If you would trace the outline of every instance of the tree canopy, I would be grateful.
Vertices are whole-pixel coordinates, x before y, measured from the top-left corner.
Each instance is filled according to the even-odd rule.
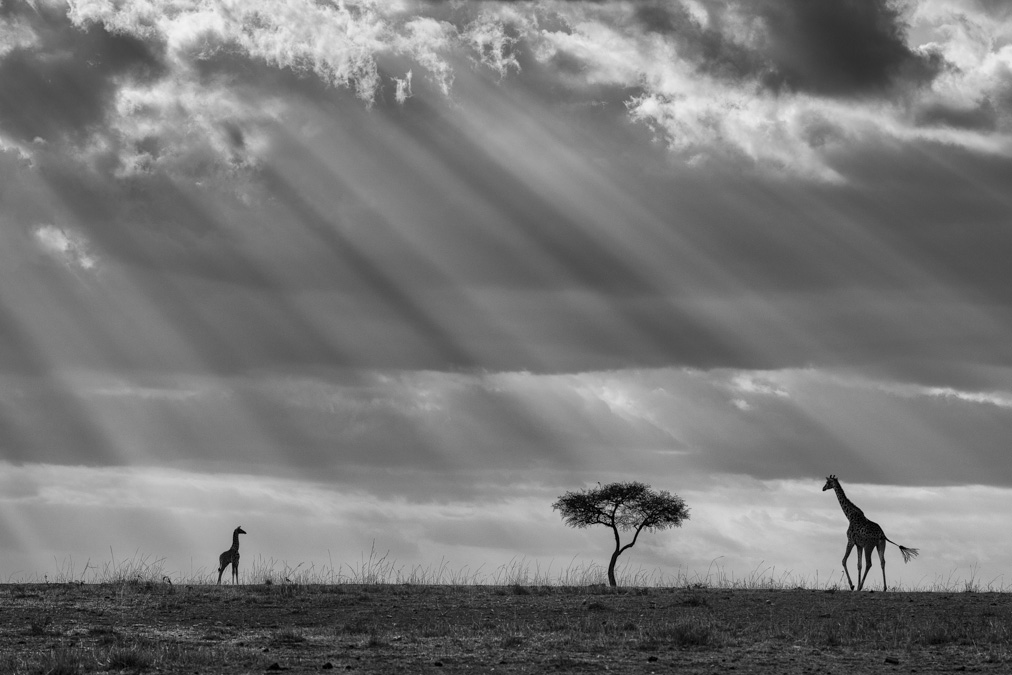
[[[666,491],[656,491],[641,482],[618,482],[592,488],[564,493],[553,505],[553,509],[558,510],[567,525],[578,528],[588,527],[592,525],[605,525],[613,530],[615,541],[615,549],[609,562],[608,575],[610,586],[617,586],[614,571],[618,556],[636,543],[639,535],[644,529],[653,531],[676,527],[689,518],[689,509],[681,498]],[[621,543],[620,531],[633,531],[632,539],[626,545]]]

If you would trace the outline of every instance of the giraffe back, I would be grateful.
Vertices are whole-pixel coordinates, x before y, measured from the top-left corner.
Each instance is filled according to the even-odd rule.
[[[223,568],[228,565],[233,563],[237,563],[239,559],[239,555],[238,550],[230,549],[220,554],[219,559],[219,566]]]
[[[860,519],[852,519],[849,527],[847,533],[848,540],[858,546],[863,548],[877,545],[881,541],[885,540],[884,530],[876,523],[864,517],[862,512]]]

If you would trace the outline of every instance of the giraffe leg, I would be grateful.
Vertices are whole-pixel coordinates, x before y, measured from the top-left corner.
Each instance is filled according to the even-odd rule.
[[[226,567],[226,565],[222,565],[219,570],[219,576],[218,578],[217,585],[220,585],[221,583],[222,576],[223,572]]]
[[[233,584],[238,584],[238,562],[233,562],[232,566],[232,570]]]
[[[859,584],[859,589],[862,588],[867,576],[870,572],[872,563],[872,554],[874,550],[874,546],[868,546],[863,549],[865,556],[865,567],[864,576]]]
[[[862,560],[864,549],[861,545],[857,545],[857,576],[858,580],[857,589],[858,591],[862,590],[863,585],[862,564]]]
[[[854,590],[854,584],[850,576],[847,564],[848,559],[854,546],[852,541],[848,540],[847,546],[842,562],[843,567],[847,576],[849,586],[851,590]],[[860,553],[859,551],[858,559],[859,577],[860,575]]]
[[[882,570],[883,582],[883,593],[887,590],[886,578],[885,569],[885,558],[884,553],[886,546],[885,540],[880,540],[878,547],[878,552],[880,560]],[[870,566],[870,553],[869,555],[869,568]]]

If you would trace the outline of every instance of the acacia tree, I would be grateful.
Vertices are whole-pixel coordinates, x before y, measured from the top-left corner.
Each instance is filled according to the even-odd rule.
[[[566,524],[573,527],[582,528],[597,524],[608,526],[614,532],[615,546],[608,567],[608,578],[611,587],[617,586],[614,569],[619,555],[634,545],[640,533],[645,529],[653,531],[676,527],[689,518],[689,509],[681,498],[666,491],[654,491],[649,486],[639,482],[619,482],[584,490],[567,492],[553,504],[553,509],[559,511]],[[620,536],[622,530],[633,530],[632,540],[623,545]]]

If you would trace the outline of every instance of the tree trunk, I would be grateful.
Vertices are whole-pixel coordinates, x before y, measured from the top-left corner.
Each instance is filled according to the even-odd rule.
[[[609,583],[611,587],[616,587],[617,583],[615,575],[615,570],[617,559],[619,555],[619,551],[617,550],[612,554],[609,565],[608,570],[608,575]]]
[[[608,579],[611,587],[616,587],[617,583],[615,575],[615,569],[618,558],[621,552],[621,545],[619,532],[617,527],[613,527],[615,539],[615,550],[611,556],[608,568]]]

